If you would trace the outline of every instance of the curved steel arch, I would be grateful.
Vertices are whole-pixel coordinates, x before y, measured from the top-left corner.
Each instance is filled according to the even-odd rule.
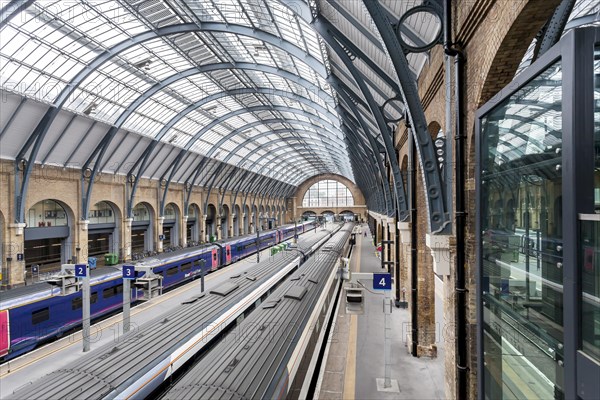
[[[160,132],[134,164],[128,175],[135,175],[134,185],[130,194],[130,200],[134,197],[140,179],[148,164],[152,151],[160,141],[159,139],[163,136],[178,122],[186,115],[206,103],[205,99],[202,99],[197,102],[192,104],[172,118],[161,130]],[[338,129],[326,119],[323,119],[317,114],[310,113],[302,109],[288,106],[268,105],[270,106],[256,106],[233,111],[220,117],[219,122],[229,118],[246,113],[251,113],[261,111],[270,111],[289,112],[318,120],[331,129]],[[161,178],[162,180],[168,172],[172,170],[171,176],[167,182],[164,191],[165,195],[170,181],[175,173],[183,155],[187,152],[187,149],[182,149],[176,158],[167,169]],[[196,136],[203,134],[207,131],[207,127],[212,124],[214,126],[217,121],[214,121],[202,129]],[[128,206],[128,215],[131,215],[132,209],[131,210],[132,202]],[[306,100],[308,107],[311,100]],[[138,168],[137,174],[132,173]],[[190,144],[194,141],[190,139]]]
[[[263,120],[255,121],[242,126],[243,127],[238,128],[222,138],[214,145],[206,155],[206,157],[210,157],[213,153],[219,149],[223,144],[242,133],[251,128],[259,125],[263,125],[271,123],[286,123],[290,124],[295,125],[295,124],[307,127],[311,127],[319,130],[324,128],[313,123],[300,120],[291,120],[279,118],[273,118],[275,119]],[[248,138],[251,139],[257,138],[256,136]],[[288,129],[288,131],[293,131],[293,129]],[[326,128],[325,129],[332,133],[333,133]]]
[[[253,155],[255,152],[273,144],[284,141],[286,142],[291,139],[298,139],[294,137],[287,138],[280,138],[260,145],[253,149],[240,161],[240,165],[245,163],[249,157]],[[325,144],[321,144],[322,138],[316,138],[311,135],[302,139],[310,141],[315,141],[313,144],[315,148],[322,148],[328,151],[331,147],[324,147]],[[293,131],[289,129],[281,129],[275,131],[265,132],[253,138],[257,138],[267,136],[272,134],[276,134]],[[235,155],[238,150],[248,145],[245,142],[240,144],[222,161],[226,163],[229,159]],[[249,168],[245,168],[249,172],[259,160],[255,160]],[[339,155],[342,153],[336,152],[337,156],[333,158],[338,162],[340,162]],[[306,148],[305,144],[299,143],[294,144]],[[317,162],[319,159],[316,154],[312,154]],[[289,167],[288,163],[279,170],[274,172],[278,172],[285,167]],[[278,158],[278,160],[284,160],[290,157],[286,157],[284,158]],[[208,194],[212,189],[212,185],[210,185]],[[278,157],[274,156],[270,161],[274,160]],[[268,166],[267,162],[261,169]],[[336,142],[331,142],[329,139],[332,145],[337,144]],[[295,154],[290,154],[290,156],[298,156]],[[231,180],[230,178],[226,186],[228,185]],[[307,132],[310,133],[315,134],[315,132]],[[329,156],[333,156],[330,153]]]
[[[271,106],[255,106],[232,111],[222,116],[217,120],[215,120],[201,129],[190,142],[196,141],[202,137],[207,132],[215,126],[229,119],[240,115],[252,113],[258,111],[277,111],[292,112],[297,109],[287,106],[269,105]],[[166,196],[166,194],[170,182],[179,168],[182,158],[189,149],[185,148],[180,151],[178,155],[165,171],[160,179],[165,179],[166,174],[169,174],[163,193],[163,200]],[[320,118],[318,115],[311,114],[313,117]]]
[[[57,97],[50,108],[45,114],[17,155],[15,162],[16,171],[21,171],[15,174],[15,206],[16,210],[15,218],[17,222],[24,222],[24,202],[33,165],[45,136],[49,128],[66,101],[85,79],[106,62],[129,48],[159,37],[196,32],[217,32],[232,33],[238,35],[252,37],[279,48],[301,60],[322,77],[327,78],[327,68],[318,60],[294,44],[265,31],[251,27],[234,24],[213,22],[204,22],[200,23],[188,23],[172,25],[141,33],[123,41],[103,52],[82,69],[64,88]],[[29,159],[25,158],[29,151]]]
[[[427,202],[429,228],[432,233],[438,233],[447,229],[450,225],[450,217],[447,212],[444,196],[444,187],[442,183],[432,138],[427,128],[427,124],[423,108],[418,95],[416,80],[408,74],[409,68],[408,61],[389,20],[379,1],[363,1],[382,38],[395,69],[400,85],[402,98],[406,106],[415,138],[415,143],[420,159],[425,190],[425,198]]]
[[[174,83],[186,78],[215,71],[226,69],[234,69],[258,71],[279,76],[291,82],[296,83],[303,87],[308,91],[315,94],[328,104],[334,98],[320,88],[320,87],[296,74],[274,67],[263,64],[241,63],[214,63],[188,69],[170,76],[154,85],[135,99],[119,116],[113,125],[105,135],[99,146],[94,150],[86,162],[83,168],[86,169],[97,155],[96,164],[100,164],[105,151],[118,131],[127,120],[135,111],[140,106],[154,95]],[[207,95],[206,102],[216,100]],[[160,139],[166,132],[161,131],[158,136]],[[93,171],[94,175],[98,171]],[[93,178],[89,181],[93,182]]]
[[[350,100],[345,92],[340,92],[339,94],[344,100],[350,108],[361,125],[362,129],[370,144],[370,146],[377,164],[379,172],[382,177],[386,175],[382,160],[380,159],[379,146],[375,139],[371,134],[361,114]],[[385,184],[381,184],[383,189],[387,207],[386,214],[391,212],[390,208],[393,203],[390,191],[389,185]],[[346,129],[345,133],[347,135],[353,130]],[[403,193],[405,187],[401,186]],[[403,212],[401,208],[399,212]],[[400,205],[403,204],[399,202]]]
[[[246,191],[241,189],[244,187],[243,177],[244,178],[251,172],[248,168],[246,171],[245,169],[244,175],[238,180],[239,184],[236,184],[237,188],[235,192],[234,198],[234,202],[237,198],[237,196],[240,191]],[[258,172],[254,173],[255,175],[251,181],[244,186],[246,187],[250,186],[253,180],[258,176],[262,176],[260,174],[267,165],[265,163]],[[280,159],[286,160],[286,159],[297,155],[293,154],[295,155],[290,155],[282,158]],[[256,163],[256,162],[257,161],[253,162],[252,166]],[[308,163],[308,161],[303,161],[304,163]],[[243,205],[244,203],[245,205],[245,199],[244,201]]]
[[[325,41],[338,55],[352,75],[366,99],[380,129],[392,168],[396,191],[396,198],[401,219],[406,216],[406,192],[398,188],[404,189],[401,181],[393,144],[388,136],[387,127],[384,120],[381,127],[383,116],[371,93],[362,78],[338,40],[345,38],[336,38],[336,28],[326,19],[320,15],[313,16],[309,4],[302,1],[284,0],[278,1],[290,9],[293,13],[315,28]],[[391,32],[391,26],[385,17],[387,25],[383,27],[379,18],[372,15],[396,68],[400,83],[400,87],[405,103],[410,100],[409,111],[415,108],[415,96],[419,100],[414,79],[409,74],[410,70],[404,54],[395,37],[393,38],[397,46],[393,50],[400,53],[393,53],[389,47],[389,32]],[[428,206],[430,224],[435,224],[435,228],[443,229],[448,222],[445,207],[442,191],[441,180],[438,171],[432,171],[430,163],[436,166],[434,162],[423,163],[425,180],[427,191],[427,198],[434,197],[435,206],[428,200]],[[434,160],[431,136],[423,137],[420,133],[417,139],[422,139],[423,143],[416,139],[416,144],[421,144],[433,157],[429,160]],[[380,12],[381,7],[376,0],[364,2],[371,13],[373,8],[377,6]],[[403,68],[401,72],[397,67],[400,58],[404,59]],[[423,110],[420,103],[416,103],[418,110],[425,121]],[[407,86],[413,89],[409,94],[411,99],[407,99]],[[379,74],[383,80],[383,75]],[[437,194],[436,198],[432,194]]]
[[[176,115],[166,124],[161,129],[154,140],[149,144],[143,154],[137,160],[129,174],[138,166],[140,166],[135,182],[133,196],[135,193],[135,189],[151,155],[153,150],[164,135],[178,122],[189,113],[210,102],[221,98],[253,93],[275,95],[288,98],[293,99],[331,118],[335,119],[335,115],[319,104],[312,100],[292,92],[274,90],[270,88],[240,88],[221,92],[208,96],[190,105]],[[207,132],[223,120],[222,118],[231,114],[225,114],[225,116],[215,120],[204,127],[189,141],[173,163],[171,164],[170,168],[180,161],[185,151],[188,151],[191,146]],[[87,191],[89,197],[91,194],[91,189],[93,185],[94,177],[101,163],[97,162],[92,173],[92,177],[89,180]],[[318,120],[331,130],[338,129],[329,121],[317,115]],[[114,132],[107,138],[111,141],[118,128],[114,128]],[[84,169],[88,167],[90,160],[84,165]],[[102,152],[106,151],[107,145],[103,148]],[[314,114],[308,113],[314,118]],[[84,206],[87,211],[87,203]],[[239,111],[248,109],[240,109]]]
[[[286,123],[292,125],[298,125],[323,129],[323,128],[311,122],[293,119],[274,118],[272,119],[256,121],[247,124],[231,132],[231,133],[224,137],[212,147],[204,158],[209,159],[212,154],[219,149],[222,144],[234,137],[247,130],[256,126],[274,123]],[[193,185],[200,174],[202,166],[209,160],[204,161],[200,163],[198,168],[195,168],[194,171],[189,174],[185,181]],[[312,116],[312,115],[305,112],[299,115]],[[191,194],[190,191],[186,197],[186,201],[188,201]]]
[[[265,147],[282,141],[286,141],[290,139],[298,139],[296,138],[281,138],[270,142],[262,144],[251,151],[242,159],[240,163],[242,164],[255,152]],[[323,147],[320,142],[323,139],[319,138],[314,138],[312,135],[302,139],[307,139],[311,141],[316,141],[312,144],[317,148],[323,148],[328,151],[331,148],[327,147]],[[273,134],[277,134],[292,131],[288,129],[281,129],[275,131],[265,132],[255,138],[266,136]],[[241,143],[230,153],[228,155],[223,161],[226,162],[240,149],[246,145],[246,143]],[[336,151],[337,157],[334,157],[336,161],[340,162],[339,156],[344,154]],[[259,161],[257,160],[247,169],[249,170]],[[275,160],[276,156],[269,161]],[[338,144],[335,142],[331,142],[331,144]],[[266,162],[264,166],[268,165]],[[302,145],[300,142],[298,145]],[[341,150],[338,147],[337,150]],[[328,156],[332,156],[330,153]],[[315,132],[308,132],[311,133]]]

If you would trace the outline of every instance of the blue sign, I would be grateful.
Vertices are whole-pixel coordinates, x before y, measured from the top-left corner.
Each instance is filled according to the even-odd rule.
[[[165,235],[161,234],[159,236],[159,240],[165,240]]]
[[[24,254],[22,253],[17,253],[17,261],[23,261],[24,257]]]
[[[391,274],[387,273],[374,273],[373,276],[373,289],[380,290],[391,290],[392,287]]]
[[[90,268],[91,269],[95,269],[97,264],[97,259],[94,257],[89,257],[88,260],[88,264]]]
[[[85,264],[76,264],[75,267],[75,276],[81,278],[85,278],[87,275],[87,265]]]
[[[123,279],[135,279],[135,269],[134,265],[123,265]]]

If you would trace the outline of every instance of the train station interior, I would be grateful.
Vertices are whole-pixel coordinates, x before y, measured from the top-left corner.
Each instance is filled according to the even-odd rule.
[[[0,0],[0,399],[262,399],[502,399],[584,400],[600,398],[600,1],[591,0]]]

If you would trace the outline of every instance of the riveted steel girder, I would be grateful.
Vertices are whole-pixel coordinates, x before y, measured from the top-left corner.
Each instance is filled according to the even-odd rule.
[[[377,161],[378,168],[381,175],[385,177],[385,169],[379,151],[379,147],[374,138],[369,132],[368,128],[361,114],[351,102],[345,93],[341,92],[339,94],[345,101],[355,114],[354,116],[359,122],[369,142],[374,155]],[[387,210],[386,214],[391,215],[393,202],[392,199],[389,186],[387,184],[383,186],[385,199],[386,199]],[[404,208],[399,210],[406,212],[406,205]],[[404,188],[401,186],[402,193],[404,193]],[[396,196],[401,199],[405,196]],[[347,133],[352,131],[346,130],[346,135]],[[401,203],[398,204],[400,207]]]
[[[450,223],[444,196],[444,189],[437,163],[437,159],[431,136],[427,128],[427,124],[424,112],[418,93],[416,81],[409,71],[408,62],[385,11],[378,0],[365,0],[364,3],[383,40],[396,71],[400,85],[402,98],[407,108],[407,116],[410,120],[417,150],[420,160],[425,189],[428,214],[429,228],[432,233],[442,232]]]

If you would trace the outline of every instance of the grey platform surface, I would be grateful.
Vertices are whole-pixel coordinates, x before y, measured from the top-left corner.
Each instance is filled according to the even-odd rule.
[[[441,341],[437,343],[438,355],[436,359],[412,357],[408,352],[405,341],[406,334],[410,329],[410,315],[408,310],[394,307],[391,316],[392,341],[391,348],[390,378],[397,381],[399,391],[391,390],[379,391],[377,379],[384,379],[385,371],[383,295],[364,291],[364,309],[353,315],[346,313],[345,295],[338,309],[336,324],[329,344],[325,369],[318,395],[320,400],[341,399],[347,400],[356,399],[364,400],[379,399],[444,399],[444,352]],[[358,266],[361,272],[384,272],[369,231],[367,238],[362,233],[352,256],[351,267],[354,271]],[[365,287],[372,289],[372,281],[365,281]],[[364,224],[362,230],[369,229]]]

